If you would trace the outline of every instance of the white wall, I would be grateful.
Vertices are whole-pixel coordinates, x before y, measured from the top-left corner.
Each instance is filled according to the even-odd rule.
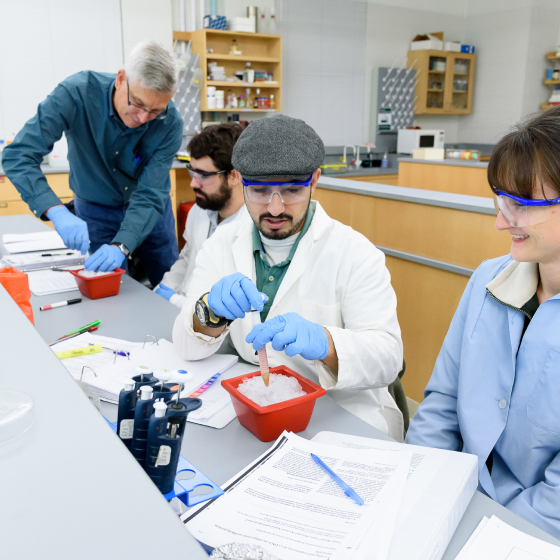
[[[29,118],[36,114],[37,106],[60,82],[73,73],[86,69],[115,73],[122,64],[122,43],[120,9],[119,0],[15,0],[0,0],[0,139],[11,140]]]
[[[279,17],[279,28],[283,37],[283,86],[282,97],[283,113],[295,118],[301,118],[316,130],[326,145],[362,144],[364,127],[363,111],[365,79],[366,27],[367,2],[347,0],[281,0],[277,2]]]
[[[463,40],[465,0],[426,0],[422,2],[401,0],[397,2],[381,2],[377,0],[369,0],[367,14],[366,83],[364,94],[364,120],[368,125],[365,130],[365,140],[374,142],[376,134],[377,84],[378,68],[395,66],[406,67],[407,52],[412,38],[418,33],[443,31],[446,40]],[[447,117],[423,115],[414,117],[415,124],[427,129],[446,129],[446,141],[453,142],[458,140],[458,120],[456,116]]]
[[[122,29],[125,60],[133,48],[140,42],[146,40],[152,40],[159,43],[168,50],[172,50],[172,0],[120,0],[122,15]]]

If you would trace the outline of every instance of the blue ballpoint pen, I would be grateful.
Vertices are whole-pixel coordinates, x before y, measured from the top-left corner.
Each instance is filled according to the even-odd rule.
[[[315,463],[319,465],[343,490],[345,495],[353,500],[360,506],[364,505],[364,500],[333,471],[317,456],[311,452],[311,456]]]

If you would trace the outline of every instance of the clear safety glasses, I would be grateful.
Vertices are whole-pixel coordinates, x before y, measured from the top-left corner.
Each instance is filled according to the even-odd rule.
[[[305,181],[297,182],[290,181],[288,182],[272,182],[250,181],[243,178],[243,184],[246,189],[247,197],[250,201],[261,204],[270,204],[275,193],[278,194],[283,204],[288,205],[303,201],[307,198],[307,189],[312,183],[313,173]]]
[[[560,204],[560,198],[546,200],[544,199],[528,199],[519,197],[500,191],[494,191],[494,204],[497,212],[501,211],[504,217],[509,224],[514,227],[523,227],[536,225],[544,222],[549,219],[552,208],[556,205]]]
[[[212,172],[208,172],[192,168],[189,162],[186,166],[188,170],[191,177],[201,184],[207,184],[211,182],[213,177],[227,172],[225,170]]]

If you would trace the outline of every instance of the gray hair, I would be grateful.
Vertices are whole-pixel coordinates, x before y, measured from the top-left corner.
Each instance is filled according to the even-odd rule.
[[[141,87],[153,90],[159,93],[175,93],[178,83],[178,67],[177,62],[174,56],[160,45],[153,41],[145,41],[138,44],[131,52],[128,59],[125,64],[125,71],[130,83],[139,83]]]

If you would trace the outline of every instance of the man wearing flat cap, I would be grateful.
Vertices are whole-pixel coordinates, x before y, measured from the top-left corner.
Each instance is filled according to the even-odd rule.
[[[324,145],[313,129],[300,120],[277,115],[253,122],[241,135],[233,151],[232,164],[242,177],[246,206],[251,218],[225,225],[206,241],[199,252],[184,306],[174,325],[173,341],[181,355],[188,360],[202,359],[216,352],[229,334],[233,345],[241,357],[249,362],[258,363],[256,352],[266,345],[270,367],[284,365],[324,387],[328,397],[341,406],[399,441],[403,440],[403,416],[386,388],[395,379],[403,364],[402,342],[396,312],[396,299],[382,253],[362,235],[328,216],[318,202],[310,200],[320,177],[320,167],[324,158]],[[260,312],[260,323],[254,324],[252,309]]]

